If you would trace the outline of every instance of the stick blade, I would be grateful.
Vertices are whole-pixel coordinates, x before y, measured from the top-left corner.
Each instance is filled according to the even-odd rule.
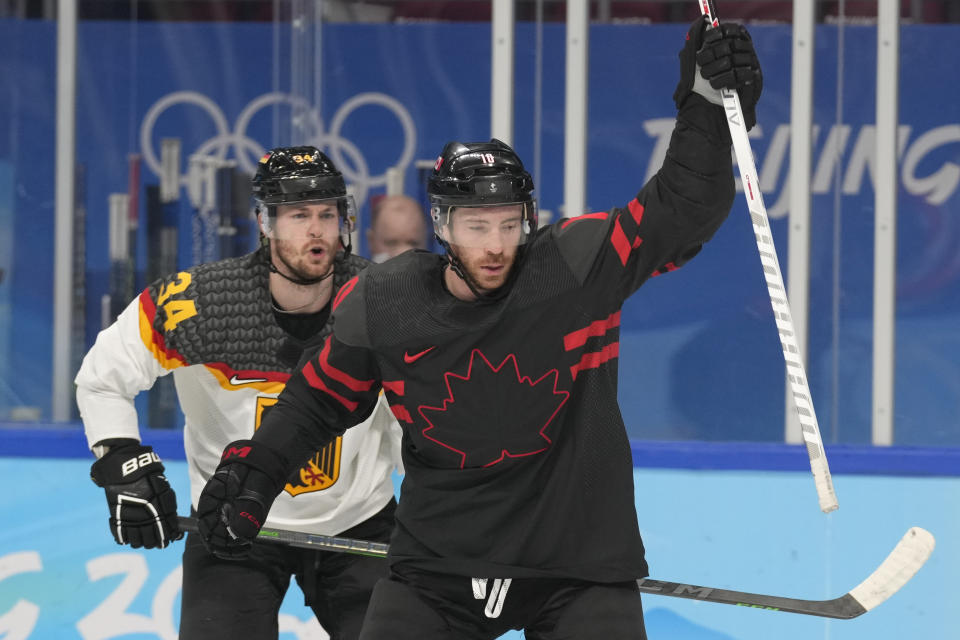
[[[878,568],[867,578],[848,593],[863,607],[865,613],[874,608],[886,600],[908,582],[926,562],[935,547],[935,540],[932,534],[919,527],[912,527]]]

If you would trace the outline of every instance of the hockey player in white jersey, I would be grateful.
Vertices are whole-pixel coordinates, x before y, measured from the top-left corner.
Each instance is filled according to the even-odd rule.
[[[193,511],[202,488],[216,468],[225,444],[251,437],[300,361],[331,333],[330,312],[337,289],[365,267],[368,261],[349,253],[354,207],[341,174],[323,153],[312,147],[277,148],[262,157],[252,186],[265,243],[252,254],[196,266],[158,280],[145,289],[95,341],[76,376],[77,398],[89,446],[97,458],[90,473],[95,483],[105,490],[110,512],[110,531],[118,544],[161,549],[184,535],[178,528],[176,497],[164,475],[161,460],[141,438],[133,398],[172,371],[184,417],[184,444],[188,463]],[[253,544],[232,554],[210,555],[197,534],[188,535],[184,548],[180,640],[223,638],[277,638],[277,613],[293,575],[318,619],[332,639],[357,638],[372,586],[388,569],[381,559]],[[393,527],[394,493],[391,475],[399,463],[399,427],[382,397],[364,423],[315,453],[287,482],[263,526],[386,541]]]

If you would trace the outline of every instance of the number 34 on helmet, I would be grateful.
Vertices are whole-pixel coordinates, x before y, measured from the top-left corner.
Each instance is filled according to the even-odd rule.
[[[348,194],[343,176],[330,159],[314,146],[277,147],[266,153],[259,161],[257,171],[252,182],[252,195],[258,206],[258,213],[265,213],[264,220],[269,230],[271,219],[276,217],[276,206],[315,201],[336,201],[338,213],[341,220],[341,239],[346,250],[350,245],[350,234],[355,226],[357,209],[353,196]]]

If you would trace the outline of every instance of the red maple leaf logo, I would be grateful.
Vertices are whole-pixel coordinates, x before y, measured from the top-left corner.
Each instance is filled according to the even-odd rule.
[[[532,455],[545,451],[553,441],[545,432],[569,396],[569,392],[557,389],[558,370],[552,369],[535,380],[520,374],[516,356],[511,354],[495,367],[479,349],[473,349],[466,373],[462,375],[451,372],[444,373],[447,396],[440,406],[419,406],[418,411],[429,425],[421,432],[425,438],[459,455],[459,468],[489,467],[506,459]]]

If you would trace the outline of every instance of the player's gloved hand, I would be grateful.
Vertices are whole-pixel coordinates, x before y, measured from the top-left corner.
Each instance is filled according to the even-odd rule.
[[[215,473],[206,484],[199,498],[197,510],[199,532],[207,549],[221,559],[242,559],[248,555],[253,541],[262,527],[271,506],[283,486],[286,475],[282,459],[268,447],[250,440],[238,440],[227,445]]]
[[[135,548],[163,548],[184,535],[179,529],[175,494],[163,474],[164,468],[158,455],[148,446],[144,446],[131,439],[128,444],[113,447],[92,465],[91,477],[95,484],[104,489],[111,515],[109,521],[111,532],[118,544],[128,544]]]
[[[755,108],[762,91],[762,74],[751,37],[743,26],[735,23],[722,23],[716,28],[708,29],[706,18],[702,16],[690,26],[684,48],[679,53],[681,72],[681,78],[674,94],[674,100],[678,109],[692,92],[698,93],[714,104],[723,105],[719,89],[737,89],[746,126],[748,130],[756,124]]]

